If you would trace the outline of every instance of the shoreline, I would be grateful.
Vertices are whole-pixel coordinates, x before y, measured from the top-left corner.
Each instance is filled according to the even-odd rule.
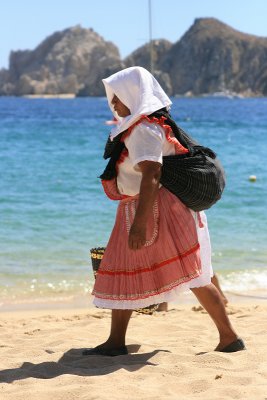
[[[80,295],[64,297],[45,297],[22,299],[15,301],[7,302],[9,301],[0,301],[0,313],[11,312],[19,312],[41,310],[51,311],[56,310],[88,310],[97,309],[93,303],[93,297],[89,294],[84,296]],[[267,304],[267,290],[251,290],[246,292],[228,291],[223,291],[229,301],[229,305],[254,303],[263,304]],[[170,304],[176,307],[176,306],[191,305],[200,305],[194,295],[189,291],[178,296],[175,302],[171,302]]]
[[[73,93],[62,93],[60,94],[34,94],[22,95],[21,97],[25,98],[34,99],[72,99],[78,97]],[[18,97],[20,97],[19,95]]]
[[[171,96],[171,98],[182,99],[203,99],[207,98],[220,99],[262,99],[266,99],[267,96],[260,94],[252,94],[232,92],[217,92],[197,94],[190,93],[180,94],[175,94]],[[17,98],[38,99],[66,99],[99,98],[105,98],[105,96],[78,96],[74,93],[59,93],[57,94],[35,94],[13,95],[1,95],[0,98]]]

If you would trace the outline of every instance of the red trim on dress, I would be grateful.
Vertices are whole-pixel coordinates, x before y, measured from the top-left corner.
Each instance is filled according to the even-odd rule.
[[[164,129],[167,141],[173,144],[175,147],[177,153],[181,153],[185,154],[189,152],[190,151],[180,144],[176,137],[171,136],[172,130],[170,126],[164,123],[167,118],[163,116],[159,118],[153,117],[150,118],[146,115],[142,115],[138,121],[128,128],[127,132],[126,133],[122,135],[121,140],[123,143],[127,137],[131,134],[132,130],[144,120],[150,123],[154,123],[159,125]]]
[[[181,145],[177,138],[171,136],[172,130],[170,126],[165,124],[164,122],[167,118],[163,116],[159,118],[153,117],[150,118],[146,115],[142,115],[139,120],[129,127],[127,131],[122,136],[120,140],[123,143],[127,137],[131,134],[132,130],[144,120],[150,123],[154,123],[160,125],[164,129],[167,141],[175,146],[176,153],[185,154],[190,151]],[[112,182],[105,180],[101,180],[102,184],[105,194],[112,200],[121,200],[131,196],[129,196],[120,194],[117,188],[115,188],[116,182],[116,178],[111,180]],[[128,155],[128,151],[126,147],[121,153],[115,167],[118,175],[118,169],[120,164],[124,162],[125,159]]]
[[[105,295],[101,293],[95,291],[94,290],[92,294],[97,298],[109,301],[132,301],[146,299],[151,297],[154,296],[160,295],[164,293],[174,289],[184,283],[186,283],[198,277],[199,277],[200,273],[201,272],[197,271],[195,273],[184,277],[177,280],[163,287],[159,288],[156,290],[147,292],[147,294],[133,295],[109,295],[107,294]]]
[[[103,270],[99,269],[98,272],[99,275],[135,275],[146,272],[151,272],[152,269],[155,270],[160,268],[173,262],[177,260],[180,260],[199,250],[200,246],[198,242],[196,245],[186,252],[182,254],[176,256],[157,264],[152,265],[151,267],[147,267],[142,269],[140,269],[137,271],[113,271]]]
[[[116,179],[117,178],[114,178],[110,180],[101,180],[102,185],[105,193],[109,199],[114,200],[122,200],[130,197],[131,196],[120,194],[117,188]]]
[[[116,168],[115,166],[116,170],[116,171],[118,175],[118,170],[119,164],[123,163],[125,159],[128,155],[128,149],[126,148],[124,148],[120,155],[120,156],[117,162],[116,163]]]

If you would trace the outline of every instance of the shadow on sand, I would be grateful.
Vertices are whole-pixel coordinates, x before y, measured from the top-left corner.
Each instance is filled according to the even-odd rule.
[[[144,353],[136,354],[140,347],[141,346],[135,344],[127,346],[129,354],[115,357],[97,356],[83,356],[82,352],[85,348],[77,349],[70,349],[56,362],[49,362],[49,361],[36,364],[29,362],[24,362],[19,368],[7,369],[0,371],[0,383],[11,383],[18,380],[22,380],[31,377],[39,379],[50,379],[61,375],[68,374],[83,376],[94,376],[110,374],[118,370],[123,369],[133,372],[147,365],[156,366],[157,364],[148,361],[159,352],[169,352],[168,350],[158,349],[148,353]]]

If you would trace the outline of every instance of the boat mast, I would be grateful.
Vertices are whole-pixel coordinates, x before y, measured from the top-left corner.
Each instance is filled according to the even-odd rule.
[[[149,41],[150,59],[150,71],[152,75],[154,70],[153,55],[153,49],[152,32],[152,21],[151,4],[151,0],[148,0],[149,16]]]

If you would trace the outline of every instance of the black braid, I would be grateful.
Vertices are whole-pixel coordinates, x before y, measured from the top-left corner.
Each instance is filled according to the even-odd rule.
[[[108,180],[113,179],[116,175],[116,164],[120,156],[120,155],[125,147],[125,144],[119,140],[118,139],[112,149],[112,151],[110,155],[110,159],[104,171],[100,177],[101,179]],[[105,157],[103,158],[109,158],[107,157],[103,156]]]
[[[189,150],[189,154],[192,155],[204,152],[212,158],[216,158],[216,154],[210,149],[202,146],[198,144],[198,142],[193,139],[177,125],[166,108],[163,108],[147,116],[159,118],[163,116],[166,118],[165,123],[171,127],[172,131],[177,139],[183,146]],[[121,142],[121,138],[125,131],[116,136],[112,142],[109,137],[105,146],[104,157],[105,159],[110,158],[110,159],[103,173],[100,177],[101,179],[108,180],[113,179],[116,175],[116,164],[119,158],[121,153],[125,147],[124,143]]]

